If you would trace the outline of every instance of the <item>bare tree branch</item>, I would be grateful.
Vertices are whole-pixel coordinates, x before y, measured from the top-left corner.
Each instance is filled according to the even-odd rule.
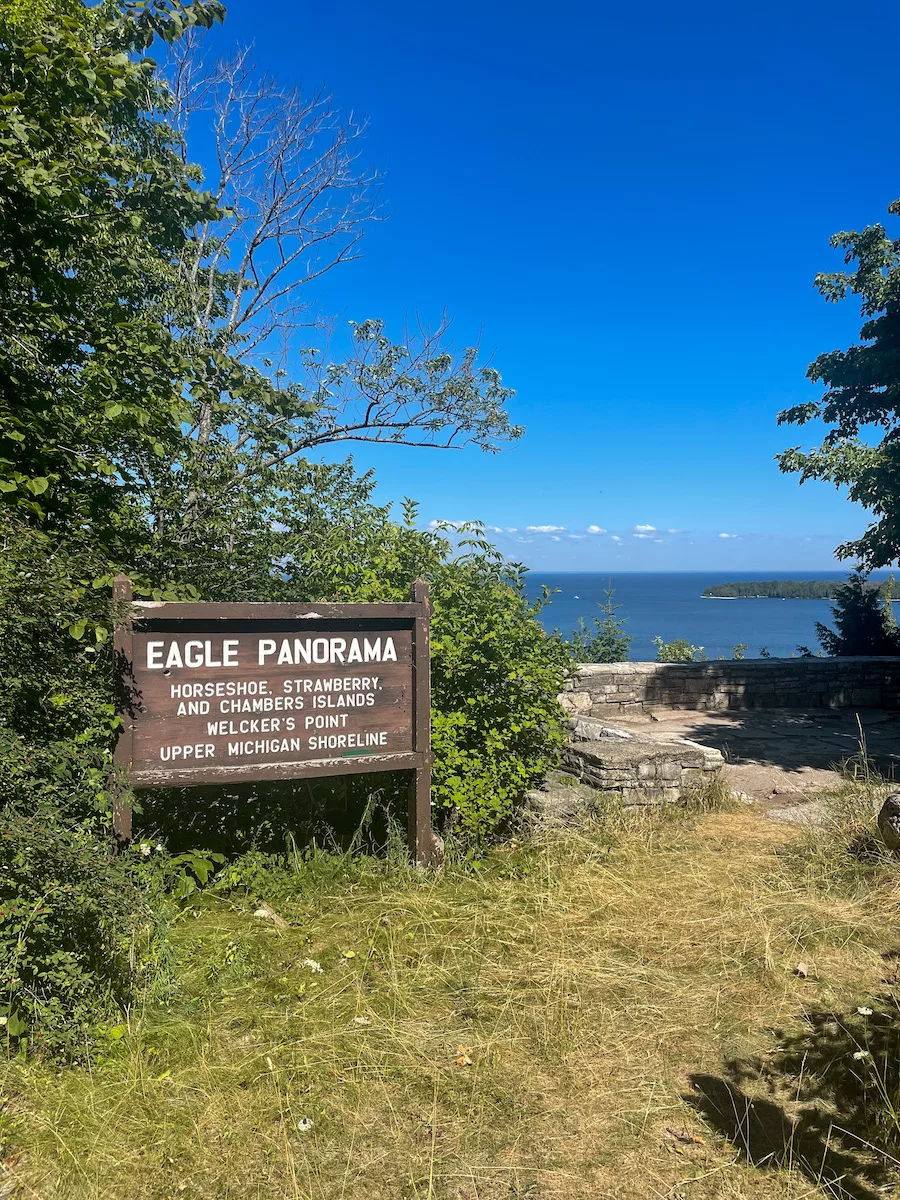
[[[365,126],[351,115],[341,116],[324,90],[306,97],[298,88],[283,89],[273,77],[258,72],[246,49],[227,60],[206,64],[202,57],[202,39],[191,35],[174,44],[166,73],[172,93],[172,108],[166,119],[181,135],[185,147],[192,128],[203,122],[212,132],[213,148],[205,182],[223,216],[198,228],[191,248],[179,265],[193,332],[205,344],[239,359],[261,353],[278,333],[316,326],[321,320],[303,289],[333,268],[356,258],[366,222],[376,218],[375,174],[359,169],[357,145]]]
[[[192,131],[202,126],[211,140],[205,181],[218,215],[197,226],[190,248],[178,264],[180,310],[171,318],[193,366],[190,388],[191,411],[179,461],[165,467],[183,498],[180,513],[182,539],[208,517],[213,476],[217,487],[278,486],[302,456],[330,444],[359,442],[456,449],[471,444],[490,450],[522,433],[509,419],[505,406],[513,394],[490,364],[479,363],[477,347],[454,352],[448,347],[449,322],[445,316],[433,331],[419,324],[394,343],[377,319],[352,325],[351,351],[334,362],[327,353],[329,330],[310,293],[310,285],[336,267],[357,258],[366,223],[377,218],[375,174],[359,169],[357,145],[365,127],[352,116],[341,116],[323,90],[308,96],[258,71],[246,50],[217,63],[203,62],[201,38],[189,35],[174,44],[167,71],[172,107],[160,116],[181,135],[185,158]]]

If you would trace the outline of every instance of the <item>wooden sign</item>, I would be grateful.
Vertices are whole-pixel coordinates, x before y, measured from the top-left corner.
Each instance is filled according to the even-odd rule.
[[[412,603],[295,605],[291,604],[132,602],[131,580],[122,575],[115,582],[114,598],[131,604],[129,619],[116,631],[115,652],[122,726],[114,758],[134,788],[180,787],[397,770],[410,771],[409,845],[416,862],[433,861],[436,853],[430,813],[430,671],[428,586],[421,579],[412,586]],[[131,836],[131,807],[120,803],[114,811],[114,830],[121,839]]]

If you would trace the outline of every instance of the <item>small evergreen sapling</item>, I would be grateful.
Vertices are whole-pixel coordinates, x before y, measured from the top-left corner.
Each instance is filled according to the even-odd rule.
[[[621,606],[613,604],[614,590],[610,584],[605,591],[606,603],[599,605],[604,616],[592,618],[595,630],[590,630],[584,620],[580,619],[577,627],[573,632],[569,645],[576,661],[584,663],[611,663],[627,660],[632,637],[624,632],[625,618],[617,618],[615,614]]]

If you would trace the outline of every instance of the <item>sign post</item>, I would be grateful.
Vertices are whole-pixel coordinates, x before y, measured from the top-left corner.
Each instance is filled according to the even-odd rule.
[[[440,850],[431,826],[430,667],[428,584],[420,579],[413,584],[411,603],[319,604],[133,602],[131,580],[121,574],[113,584],[114,601],[131,605],[129,616],[117,625],[114,647],[121,724],[114,765],[135,789],[294,779],[399,770],[409,772],[409,847],[415,862],[424,865],[439,862]],[[113,829],[120,841],[131,838],[131,806],[116,798],[113,811]]]

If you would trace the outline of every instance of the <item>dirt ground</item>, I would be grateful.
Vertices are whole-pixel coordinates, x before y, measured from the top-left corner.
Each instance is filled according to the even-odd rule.
[[[862,768],[861,737],[868,763],[886,777],[900,779],[900,714],[881,710],[788,710],[740,711],[719,713],[660,709],[652,715],[623,715],[610,722],[637,735],[662,740],[684,738],[721,750],[726,760],[724,775],[735,792],[742,792],[755,801],[766,801],[771,808],[797,809],[810,796],[834,784],[836,770]]]

